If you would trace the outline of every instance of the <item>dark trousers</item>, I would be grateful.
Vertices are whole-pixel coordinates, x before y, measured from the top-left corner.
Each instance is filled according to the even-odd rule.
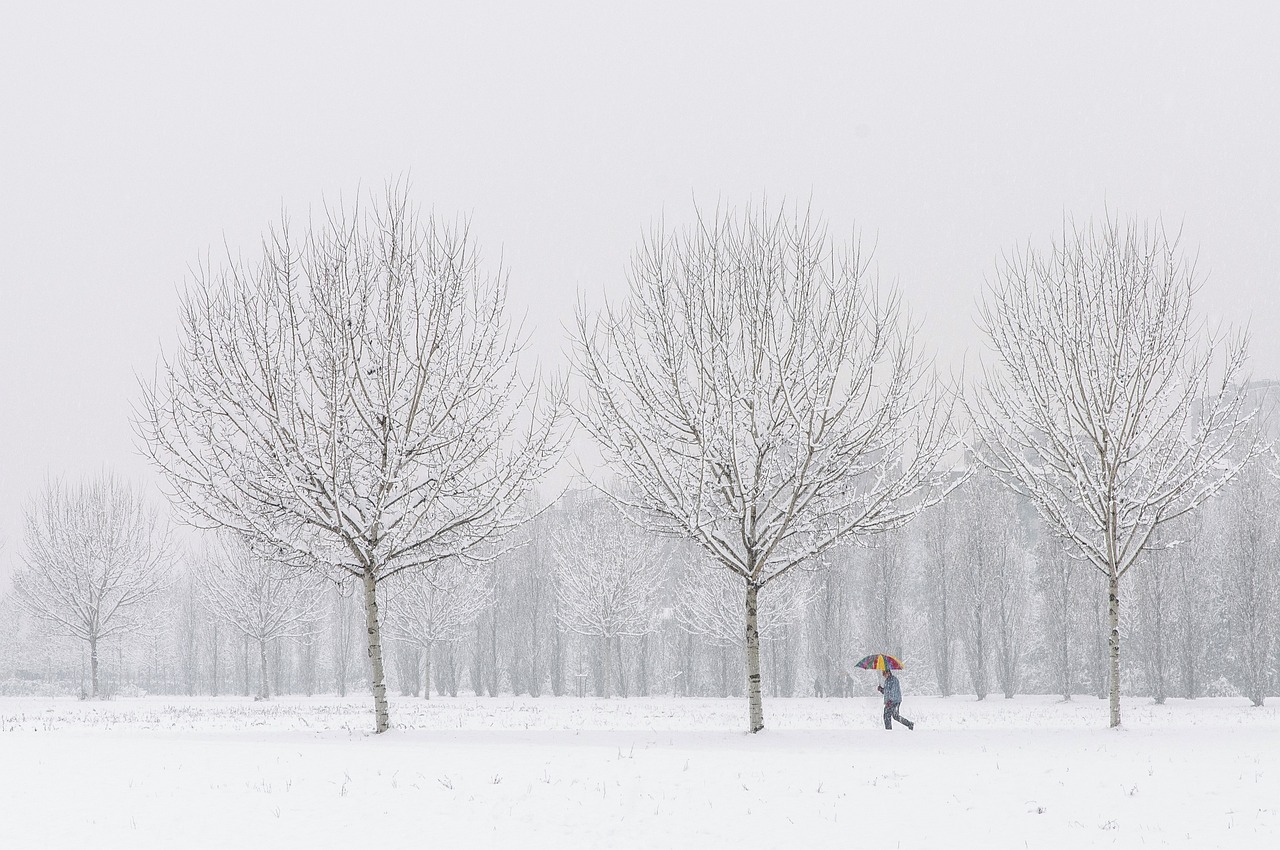
[[[891,720],[896,720],[901,724],[910,728],[914,725],[910,721],[901,717],[898,710],[900,704],[895,702],[886,702],[884,705],[884,723],[886,729],[891,729],[892,725]]]

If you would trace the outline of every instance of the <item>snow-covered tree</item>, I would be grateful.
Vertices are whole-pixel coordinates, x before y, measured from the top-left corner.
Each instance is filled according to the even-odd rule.
[[[339,696],[346,696],[348,688],[355,676],[352,668],[361,643],[360,628],[363,607],[355,597],[355,579],[334,584],[329,597],[328,628],[328,646],[333,683]]]
[[[214,538],[193,565],[201,599],[211,614],[257,645],[259,664],[258,700],[270,697],[267,645],[282,638],[302,637],[313,632],[321,616],[325,600],[323,576],[312,570],[303,570],[277,559],[242,537],[233,533],[221,533]]]
[[[533,696],[540,696],[554,673],[554,651],[560,632],[554,616],[555,588],[546,578],[553,568],[548,528],[551,518],[547,512],[521,530],[528,535],[526,543],[512,552],[503,568],[509,579],[507,586],[512,597],[509,627],[514,633],[512,643],[515,652],[513,678],[523,683],[523,691]]]
[[[645,636],[656,629],[658,606],[666,577],[667,562],[660,539],[631,525],[610,499],[590,497],[559,513],[551,534],[557,623],[568,631],[600,640],[602,695],[610,696],[614,660],[623,683],[622,638]],[[626,696],[625,684],[619,691]]]
[[[167,477],[176,501],[195,524],[234,530],[336,580],[355,579],[362,591],[377,731],[389,725],[377,585],[401,572],[427,569],[446,558],[475,558],[518,521],[521,496],[555,463],[561,444],[559,395],[538,406],[536,385],[523,383],[517,361],[522,343],[506,326],[504,275],[484,275],[468,225],[421,220],[402,192],[390,188],[385,199],[353,212],[332,209],[298,239],[287,222],[270,232],[256,262],[233,258],[220,270],[201,269],[181,300],[180,347],[145,389],[138,424],[151,458]]]
[[[995,628],[992,602],[996,562],[1003,555],[1002,524],[1007,518],[997,519],[994,526],[990,524],[992,518],[981,503],[983,495],[975,482],[952,496],[964,503],[963,519],[956,531],[959,539],[956,553],[959,558],[956,587],[958,636],[973,692],[979,701],[985,699],[989,686],[989,667],[994,647]]]
[[[813,693],[817,696],[834,696],[840,692],[848,674],[849,648],[856,644],[853,634],[856,604],[855,597],[860,591],[856,575],[843,564],[832,563],[836,556],[845,554],[838,550],[820,559],[817,568],[812,571],[812,597],[807,608],[807,615],[810,659],[814,669]]]
[[[152,612],[147,605],[166,587],[170,579],[171,546],[168,530],[137,488],[107,473],[75,484],[51,478],[26,510],[22,557],[23,565],[13,577],[19,603],[51,633],[83,641],[89,649],[91,696],[99,697],[99,650],[103,641],[138,632],[147,626]]]
[[[957,631],[975,694],[981,701],[989,692],[993,672],[998,687],[1010,698],[1017,687],[1023,650],[1026,586],[1029,581],[1025,560],[1025,538],[1016,498],[988,474],[976,474],[948,498],[955,527],[949,556],[955,560],[952,596]]]
[[[1194,270],[1181,256],[1176,242],[1160,231],[1108,221],[1070,232],[1046,254],[1029,248],[1004,260],[980,308],[981,323],[994,353],[969,404],[975,424],[979,457],[1005,484],[1029,498],[1047,525],[1104,578],[1107,590],[1110,726],[1120,725],[1120,581],[1139,560],[1157,528],[1195,510],[1232,478],[1255,450],[1250,424],[1253,414],[1240,383],[1247,347],[1245,336],[1200,341],[1201,329],[1191,313],[1196,284]]]
[[[1145,688],[1156,704],[1165,704],[1168,694],[1172,664],[1171,650],[1175,635],[1173,609],[1176,598],[1174,575],[1176,551],[1166,548],[1151,548],[1144,568],[1135,574],[1135,604],[1130,607],[1133,634],[1136,641],[1141,670]],[[1180,536],[1183,529],[1172,530],[1171,535]],[[1158,543],[1159,533],[1153,539],[1153,544]]]
[[[480,614],[492,606],[494,601],[494,586],[491,565],[471,565],[460,558],[438,564],[430,573],[414,573],[402,575],[387,587],[387,631],[391,638],[408,644],[420,650],[422,655],[423,697],[429,700],[431,685],[431,656],[436,644],[454,642],[464,638]]]
[[[1220,614],[1217,602],[1221,595],[1217,590],[1221,583],[1206,575],[1206,567],[1211,567],[1215,560],[1209,556],[1209,536],[1203,533],[1206,511],[1188,516],[1187,528],[1178,533],[1189,541],[1173,550],[1171,571],[1176,617],[1171,636],[1172,652],[1180,673],[1180,688],[1185,699],[1193,699],[1205,693],[1205,684],[1212,676],[1211,661],[1216,655],[1208,639],[1225,617]],[[1220,511],[1224,506],[1220,500],[1216,507]]]
[[[960,614],[956,588],[958,568],[954,558],[955,514],[955,498],[948,498],[926,512],[912,528],[920,565],[920,579],[927,627],[928,651],[939,693],[945,697],[955,693],[954,674],[958,624]]]
[[[857,602],[862,646],[901,657],[905,654],[908,613],[908,593],[909,589],[900,538],[885,534],[866,547],[848,547],[859,576]]]
[[[1249,466],[1223,497],[1224,505],[1218,535],[1220,542],[1221,574],[1230,603],[1226,611],[1226,626],[1230,638],[1225,657],[1232,660],[1229,676],[1256,707],[1262,705],[1276,670],[1277,652],[1280,648],[1280,560],[1275,551],[1279,537],[1276,520],[1280,518],[1280,486],[1259,461]]]
[[[834,249],[822,224],[805,215],[785,216],[761,210],[703,218],[683,233],[656,233],[639,247],[631,263],[629,299],[577,324],[576,367],[587,387],[578,420],[628,487],[623,503],[633,519],[662,533],[692,539],[711,557],[707,562],[736,576],[741,593],[750,731],[763,729],[758,613],[760,591],[845,540],[902,526],[928,502],[939,480],[938,463],[947,446],[948,410],[930,379],[896,295],[881,296],[856,248]]]

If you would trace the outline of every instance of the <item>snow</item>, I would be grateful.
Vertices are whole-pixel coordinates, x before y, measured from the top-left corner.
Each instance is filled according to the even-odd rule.
[[[98,702],[29,698],[0,698],[0,848],[128,847],[132,848],[383,847],[781,848],[870,846],[915,848],[1274,847],[1280,828],[1280,709],[1236,699],[1173,700],[1161,707],[1142,699],[1125,700],[1123,729],[1106,730],[1106,703],[1095,698],[912,698],[909,686],[903,713],[920,724],[916,731],[882,729],[876,698],[765,700],[767,731],[748,736],[745,699],[442,698],[393,700],[393,730],[375,737],[369,698],[141,698]]]

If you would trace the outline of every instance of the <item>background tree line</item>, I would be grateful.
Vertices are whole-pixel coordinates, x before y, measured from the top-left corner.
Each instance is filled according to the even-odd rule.
[[[1109,220],[1070,229],[1058,243],[1003,258],[978,312],[991,353],[966,387],[938,379],[898,292],[877,282],[856,241],[836,242],[811,210],[721,209],[684,230],[651,232],[633,254],[626,295],[576,321],[571,385],[521,366],[524,337],[505,320],[506,270],[486,268],[466,222],[422,218],[398,186],[383,196],[295,231],[287,219],[266,234],[260,256],[198,269],[183,298],[178,345],[143,388],[134,424],[182,521],[205,531],[185,555],[136,489],[107,475],[79,484],[53,480],[29,509],[6,635],[10,688],[79,680],[86,695],[130,689],[193,693],[372,692],[377,732],[391,725],[388,687],[405,694],[746,694],[750,732],[764,728],[763,696],[854,694],[853,659],[874,650],[908,658],[917,688],[941,693],[1096,692],[1109,698],[1111,726],[1120,725],[1120,692],[1197,696],[1236,688],[1258,703],[1276,687],[1277,569],[1270,558],[1277,472],[1266,423],[1274,387],[1246,380],[1247,336],[1206,330],[1191,309],[1199,278],[1161,228]],[[539,505],[536,486],[563,457],[570,419],[596,443],[613,482]],[[78,641],[84,674],[51,635]]]
[[[883,535],[871,546],[840,547],[800,574],[782,603],[764,612],[761,642],[767,696],[869,696],[874,686],[850,664],[866,650],[883,648],[905,659],[913,693],[996,698],[1024,693],[1103,697],[1107,694],[1106,596],[1084,566],[1044,532],[1029,507],[979,474],[903,530]],[[522,530],[523,544],[480,570],[385,590],[390,624],[402,604],[437,630],[390,625],[388,678],[392,692],[413,697],[454,695],[743,696],[745,685],[735,597],[707,587],[694,550],[619,521],[612,504],[592,490],[569,491]],[[1130,649],[1122,669],[1122,692],[1155,699],[1240,695],[1259,703],[1280,693],[1280,587],[1275,560],[1280,485],[1261,461],[1225,490],[1186,530],[1191,542],[1156,552],[1135,579],[1122,618]],[[329,694],[368,693],[361,601],[356,587],[332,583],[310,585],[261,563],[255,575],[272,580],[255,586],[264,610],[289,628],[260,642],[212,593],[206,577],[212,545],[178,555],[162,588],[132,612],[133,627],[100,644],[100,689],[106,695],[147,693],[192,695]],[[91,694],[92,651],[85,639],[57,637],[10,593],[0,600],[0,678],[5,693]],[[609,550],[627,553],[625,571],[596,557]],[[292,581],[306,592],[280,594]],[[712,629],[717,607],[723,631]]]

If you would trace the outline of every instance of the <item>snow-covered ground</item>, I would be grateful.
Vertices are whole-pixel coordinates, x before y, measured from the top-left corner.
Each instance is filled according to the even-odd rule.
[[[95,703],[62,699],[0,698],[0,848],[405,848],[409,847],[614,848],[1084,848],[1101,847],[1274,848],[1280,845],[1280,708],[1250,708],[1245,700],[1125,701],[1123,730],[1106,730],[1106,703],[1093,698],[910,698],[903,713],[919,723],[916,731],[880,729],[879,703],[873,699],[766,699],[766,732],[746,735],[744,699],[394,699],[394,731],[374,737],[369,699],[144,698]]]

